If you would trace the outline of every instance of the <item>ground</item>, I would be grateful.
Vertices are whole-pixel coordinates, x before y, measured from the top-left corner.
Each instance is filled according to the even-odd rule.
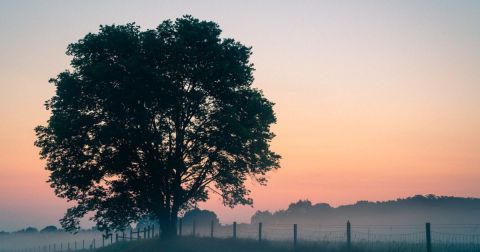
[[[187,238],[183,237],[167,241],[157,239],[131,242],[120,242],[113,245],[97,250],[100,252],[151,252],[155,251],[168,252],[245,252],[287,252],[294,251],[292,242],[274,242],[268,241],[264,242],[260,242],[253,240],[245,240],[198,238]],[[296,252],[316,252],[320,251],[329,252],[337,252],[346,251],[344,247],[332,244],[305,244],[297,247]]]

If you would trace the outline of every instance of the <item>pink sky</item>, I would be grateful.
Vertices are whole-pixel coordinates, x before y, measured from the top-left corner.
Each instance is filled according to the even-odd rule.
[[[218,22],[227,37],[232,37],[253,47],[252,61],[255,65],[255,86],[263,90],[266,96],[275,102],[278,122],[273,128],[277,136],[271,147],[283,156],[280,170],[270,173],[270,182],[267,187],[251,186],[255,207],[224,208],[215,198],[201,206],[217,212],[223,222],[248,221],[254,211],[284,208],[294,201],[307,198],[315,202],[325,202],[335,205],[354,203],[358,200],[384,200],[427,193],[480,197],[480,70],[480,32],[480,3],[472,1],[393,1],[389,2],[303,1],[288,2],[274,1],[243,1],[239,2],[209,1],[205,5],[187,1],[171,3],[155,1],[124,2],[88,1],[67,4],[59,1],[0,2],[0,170],[0,230],[12,230],[31,225],[38,227],[57,222],[65,210],[66,203],[54,196],[46,181],[48,176],[33,144],[35,126],[46,122],[49,116],[42,103],[52,95],[55,89],[46,81],[68,67],[69,58],[64,54],[67,44],[97,30],[100,24],[123,23],[135,21],[144,28],[153,28],[166,18],[173,18],[186,14]]]

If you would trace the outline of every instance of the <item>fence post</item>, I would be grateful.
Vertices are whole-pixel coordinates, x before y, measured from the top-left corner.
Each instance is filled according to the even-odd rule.
[[[105,237],[106,236],[102,235],[102,247],[106,246],[105,245]]]
[[[54,243],[53,246],[53,251],[56,252],[56,243]]]
[[[214,222],[212,219],[211,223],[210,238],[213,238],[214,236]]]
[[[427,252],[432,252],[431,239],[431,227],[430,223],[426,223],[426,242]]]
[[[152,238],[155,238],[155,227],[153,223],[152,226]]]
[[[140,229],[141,228],[137,227],[137,240],[140,240]]]
[[[196,222],[197,221],[193,220],[193,225],[192,236],[195,237],[196,233]]]
[[[233,239],[236,239],[237,237],[237,222],[233,222]]]
[[[118,240],[119,236],[117,232],[115,238],[116,236],[115,241],[115,243],[118,243]]]
[[[77,242],[75,239],[74,244],[74,249],[76,252],[77,248]]]
[[[145,226],[143,232],[144,233],[143,236],[144,239],[148,238],[147,237],[147,229]]]
[[[182,225],[183,221],[182,217],[179,221],[179,236],[182,236]]]
[[[94,237],[93,242],[93,249],[96,249],[96,241]]]
[[[347,239],[347,248],[350,252],[351,246],[351,225],[350,221],[347,221],[347,233],[346,231]]]
[[[295,250],[297,247],[297,234],[298,236],[297,229],[297,224],[294,224],[293,229],[293,245]]]
[[[82,250],[85,250],[85,242],[86,241],[82,240]]]
[[[261,242],[262,240],[262,222],[259,222],[258,225],[258,241]]]

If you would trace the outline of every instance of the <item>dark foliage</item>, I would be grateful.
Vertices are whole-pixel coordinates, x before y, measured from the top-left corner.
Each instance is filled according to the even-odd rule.
[[[367,225],[384,224],[392,225],[397,224],[417,224],[426,222],[441,223],[475,223],[480,209],[480,199],[429,195],[424,196],[417,195],[409,198],[377,202],[359,201],[356,204],[333,207],[325,203],[312,204],[309,200],[301,200],[295,203],[290,204],[286,210],[280,210],[273,213],[266,211],[258,211],[251,218],[251,223],[300,223],[310,225],[314,223],[325,224],[339,224],[344,223],[349,220],[356,224],[363,224]]]
[[[182,219],[184,225],[187,227],[192,225],[195,220],[195,226],[210,226],[212,221],[215,226],[221,225],[220,224],[219,220],[215,212],[207,210],[203,210],[196,208],[185,213],[185,214]]]
[[[212,192],[220,194],[225,205],[253,204],[244,183],[249,178],[265,185],[267,172],[278,167],[279,156],[270,150],[269,144],[274,135],[270,130],[270,125],[276,122],[271,102],[264,97],[261,91],[251,87],[253,66],[249,61],[251,50],[235,40],[219,38],[221,31],[217,24],[185,16],[174,21],[166,20],[154,30],[141,31],[135,24],[102,26],[97,34],[88,34],[76,43],[69,45],[67,54],[72,56],[72,70],[63,72],[50,81],[56,86],[56,95],[45,103],[51,114],[48,125],[36,127],[37,140],[35,144],[41,148],[41,157],[47,160],[47,170],[51,171],[49,181],[57,196],[76,202],[61,221],[62,226],[68,230],[76,230],[80,218],[92,211],[100,230],[119,229],[146,216],[156,216],[166,236],[176,234],[177,212],[190,208],[200,201],[205,201]]]
[[[15,233],[37,233],[38,231],[38,229],[34,227],[27,227],[27,228],[16,231]]]
[[[47,226],[40,231],[41,232],[54,232],[58,231],[57,227],[52,225],[48,226]]]

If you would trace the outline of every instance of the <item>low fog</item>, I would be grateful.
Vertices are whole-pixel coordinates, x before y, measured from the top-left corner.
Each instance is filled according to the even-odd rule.
[[[212,211],[195,209],[186,213],[181,220],[181,236],[191,236],[229,238],[235,235],[239,238],[245,238],[258,239],[260,230],[262,239],[269,240],[291,240],[295,223],[297,227],[297,235],[300,240],[325,241],[344,241],[346,237],[347,221],[350,222],[353,241],[402,241],[414,243],[424,243],[425,227],[427,222],[431,223],[432,235],[437,242],[475,242],[468,237],[476,238],[480,233],[480,225],[478,221],[478,214],[480,210],[480,199],[472,198],[448,197],[440,197],[432,195],[427,195],[382,202],[374,202],[360,201],[355,204],[336,207],[332,207],[325,203],[313,203],[307,200],[302,200],[292,204],[286,209],[273,212],[259,211],[251,217],[251,223],[221,224],[216,214]],[[102,242],[102,233],[94,229],[90,230],[81,230],[76,235],[50,227],[39,231],[33,228],[26,229],[15,232],[0,232],[0,251],[11,251],[29,249],[40,251],[53,251],[53,245],[57,251],[63,250],[88,249],[92,246],[94,241],[97,248],[116,240],[115,235]],[[142,220],[136,225],[134,230],[143,229],[154,224],[156,236],[159,231],[157,222],[150,220]],[[126,239],[129,239],[129,229],[126,233]],[[132,238],[136,239],[137,235]]]

